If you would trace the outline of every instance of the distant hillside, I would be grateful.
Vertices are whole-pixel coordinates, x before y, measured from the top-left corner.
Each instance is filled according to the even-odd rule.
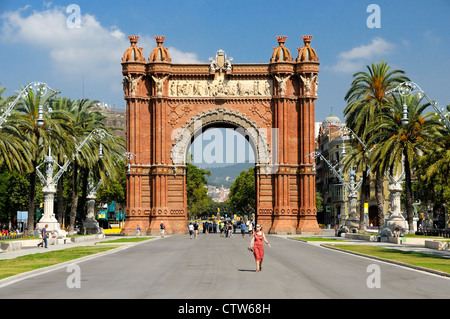
[[[233,183],[237,177],[242,171],[247,170],[251,167],[254,167],[255,163],[240,163],[236,164],[229,165],[225,166],[217,167],[198,166],[204,169],[211,172],[211,176],[206,176],[209,185],[217,186],[219,187],[223,185],[226,188],[230,188]]]

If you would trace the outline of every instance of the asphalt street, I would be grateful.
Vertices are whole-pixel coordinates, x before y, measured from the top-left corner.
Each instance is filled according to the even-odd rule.
[[[91,299],[115,298],[122,299],[326,299],[416,298],[420,299],[450,297],[450,278],[357,256],[278,236],[267,236],[272,247],[265,246],[265,255],[262,272],[255,272],[255,264],[252,253],[248,249],[249,237],[242,238],[241,234],[235,234],[230,238],[221,237],[217,234],[200,234],[199,239],[191,239],[187,236],[169,236],[163,239],[158,238],[94,257],[79,260],[14,280],[0,281],[0,299],[72,299],[76,298]]]

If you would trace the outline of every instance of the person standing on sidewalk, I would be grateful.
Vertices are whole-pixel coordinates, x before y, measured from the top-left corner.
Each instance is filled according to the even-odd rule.
[[[47,237],[48,239],[47,231],[48,225],[44,225],[46,226],[41,230],[42,240],[43,241],[36,246],[40,247],[40,246],[44,247],[43,245],[45,242],[45,248],[49,248],[47,246]]]
[[[264,242],[270,247],[271,247],[264,234],[260,225],[258,223],[255,227],[255,230],[251,240],[249,244],[249,250],[252,250],[252,243],[253,245],[253,254],[255,259],[256,265],[256,272],[258,272],[262,270],[262,264],[264,256],[264,249],[263,242]]]
[[[163,222],[164,221],[161,221],[160,226],[160,232],[161,238],[164,238],[164,234],[165,226]]]

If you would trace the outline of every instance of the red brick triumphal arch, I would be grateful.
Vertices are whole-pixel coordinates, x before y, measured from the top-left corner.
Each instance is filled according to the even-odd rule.
[[[126,221],[121,233],[125,235],[135,234],[138,225],[145,234],[159,233],[160,222],[164,220],[167,234],[185,233],[187,229],[186,161],[188,148],[195,136],[208,127],[233,127],[246,136],[254,149],[256,161],[256,218],[266,231],[272,233],[320,233],[316,217],[315,196],[315,173],[313,169],[313,158],[307,155],[314,151],[315,102],[317,95],[318,58],[315,50],[310,46],[312,36],[303,36],[303,46],[298,48],[298,56],[294,59],[285,45],[286,36],[277,36],[278,46],[274,48],[269,63],[253,64],[233,64],[222,50],[217,51],[215,58],[210,58],[210,63],[200,64],[180,64],[172,63],[168,49],[164,46],[164,37],[156,37],[157,46],[147,60],[138,44],[138,36],[129,36],[131,46],[125,51],[122,60],[122,68],[125,99],[127,103],[127,149],[130,154],[127,182],[127,200]]]

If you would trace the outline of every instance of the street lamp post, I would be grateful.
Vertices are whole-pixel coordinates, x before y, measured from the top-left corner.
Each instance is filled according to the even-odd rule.
[[[20,100],[26,98],[31,89],[34,95],[38,95],[43,99],[49,98],[50,96],[58,94],[60,91],[52,89],[45,83],[35,81],[28,84],[17,96],[13,102],[9,104],[5,112],[1,115],[0,120],[0,130],[2,126],[6,121],[8,117],[11,113],[14,108]],[[57,192],[52,189],[53,185],[47,185],[43,188],[44,198],[44,203],[45,205],[44,210],[43,227],[47,223],[54,228],[55,231],[58,232],[59,226],[54,226],[54,216],[52,217],[48,212],[49,209],[53,210],[52,203],[53,205],[54,195]],[[38,111],[38,118],[36,122],[37,126],[42,126],[44,124],[43,115],[43,106],[39,104]],[[48,173],[52,174],[53,170],[53,166],[49,165],[52,160],[50,147],[49,149],[49,153],[44,162],[46,164]],[[45,210],[47,210],[47,214],[45,214]],[[48,229],[52,231],[52,228]]]
[[[123,154],[124,158],[125,156],[127,160],[127,173],[131,173],[131,163],[130,163],[133,158],[134,157],[139,156],[130,152],[127,152]]]
[[[54,212],[54,197],[56,193],[56,186],[60,177],[67,169],[71,162],[70,160],[67,160],[63,166],[60,166],[54,159],[51,154],[51,150],[49,146],[49,153],[46,157],[44,163],[40,165],[36,168],[36,172],[42,183],[44,185],[42,191],[44,195],[44,212],[43,216],[37,225],[38,230],[48,224],[49,225],[48,230],[57,233],[57,237],[65,237],[66,232],[61,230],[59,223],[55,217]],[[76,155],[88,141],[96,135],[100,138],[100,140],[106,136],[112,137],[113,136],[102,129],[94,129],[77,148],[75,154],[72,155],[72,160],[74,160]],[[45,163],[45,176],[40,172],[39,167]],[[60,169],[53,177],[54,169],[53,169],[55,163]],[[99,159],[103,157],[102,148],[100,143]]]
[[[86,234],[99,234],[103,233],[103,229],[100,227],[98,222],[95,217],[95,205],[96,195],[97,189],[102,185],[102,179],[94,186],[91,179],[89,182],[89,193],[87,197],[88,201],[87,202],[87,214],[86,218],[83,222],[83,226]]]
[[[393,230],[394,228],[399,228],[405,234],[409,232],[408,222],[404,218],[401,213],[400,200],[400,196],[402,189],[400,182],[404,175],[403,171],[399,178],[395,180],[389,176],[389,189],[391,193],[391,214],[386,222],[388,230],[386,231]],[[443,122],[447,129],[450,130],[450,122],[448,118],[448,113],[444,115],[444,110],[438,107],[438,102],[429,98],[427,94],[414,82],[410,81],[406,81],[401,83],[391,90],[387,90],[386,94],[397,92],[402,96],[408,96],[416,92],[420,98],[425,97],[430,105],[434,108],[436,115],[440,116],[440,121]],[[401,120],[402,125],[406,125],[409,123],[407,106],[405,102],[403,105],[403,116]],[[413,225],[414,229],[417,229],[417,225],[418,217],[413,216]]]
[[[361,187],[362,183],[362,178],[355,186],[355,181],[356,173],[354,169],[349,170],[349,183],[346,182],[336,170],[332,164],[319,152],[315,151],[306,156],[312,156],[313,160],[317,155],[324,160],[327,164],[334,174],[339,180],[348,190],[348,202],[349,218],[346,217],[344,226],[346,227],[345,232],[357,230],[359,227],[359,225],[356,212],[357,208],[357,190]]]
[[[8,115],[9,116],[16,105],[19,101],[21,99],[27,96],[29,90],[32,89],[36,95],[37,93],[43,97],[50,95],[54,95],[60,93],[60,91],[50,88],[46,83],[38,82],[31,82],[19,93],[13,102],[9,104],[7,108],[0,118],[0,129],[7,120]],[[36,123],[40,126],[44,125],[43,124],[43,106],[39,104],[39,117]]]
[[[440,122],[441,120],[449,131],[450,129],[450,122],[448,118],[448,113],[444,114],[444,109],[438,107],[438,102],[429,98],[427,94],[414,82],[410,81],[406,81],[399,84],[393,89],[386,92],[387,94],[395,91],[399,93],[399,94],[403,96],[407,96],[411,94],[416,91],[418,91],[419,97],[425,97],[430,104],[434,109],[436,113],[440,118]],[[406,105],[404,105],[402,122],[403,124],[408,123],[407,114],[407,110]]]

